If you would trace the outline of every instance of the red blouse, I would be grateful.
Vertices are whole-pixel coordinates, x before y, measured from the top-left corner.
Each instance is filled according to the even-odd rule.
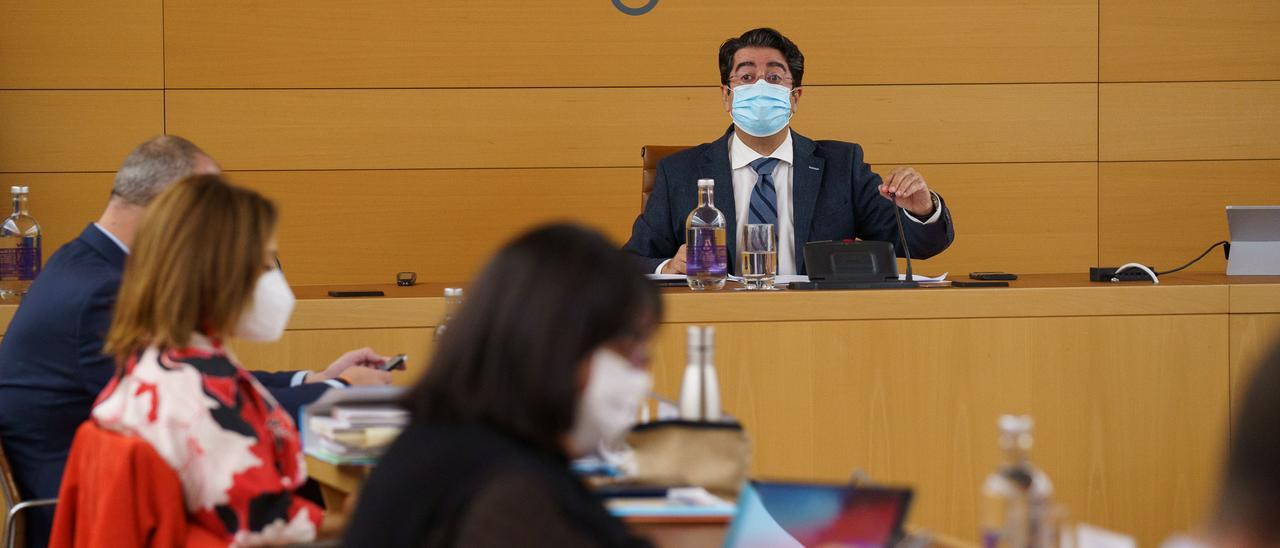
[[[187,510],[192,520],[211,531],[223,533],[231,545],[273,544],[313,540],[322,518],[321,509],[293,493],[307,478],[299,435],[293,421],[262,386],[236,362],[218,342],[196,334],[189,347],[180,349],[147,349],[129,360],[122,375],[118,375],[102,392],[91,416],[103,428],[137,435],[146,441],[176,470],[181,481]]]

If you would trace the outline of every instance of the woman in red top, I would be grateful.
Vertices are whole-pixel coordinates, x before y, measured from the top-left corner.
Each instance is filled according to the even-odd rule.
[[[224,342],[231,337],[266,341],[280,338],[295,300],[275,261],[277,213],[273,204],[254,191],[229,185],[218,176],[195,176],[171,186],[150,205],[129,256],[105,350],[121,364],[118,374],[100,396],[91,416],[100,427],[141,437],[179,474],[190,520],[235,545],[274,544],[313,540],[322,518],[320,509],[293,493],[307,479],[298,433],[291,418],[256,380],[241,367]]]

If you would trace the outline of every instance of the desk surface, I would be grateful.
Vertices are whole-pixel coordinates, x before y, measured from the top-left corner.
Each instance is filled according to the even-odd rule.
[[[734,289],[734,283],[719,291],[696,292],[683,288],[664,288],[665,323],[961,318],[1256,313],[1280,313],[1280,276],[1226,276],[1221,274],[1181,273],[1163,277],[1159,285],[1142,282],[1089,282],[1083,274],[1024,275],[1007,288],[972,288],[934,287],[905,290],[799,291],[750,292]],[[422,327],[435,325],[444,312],[443,288],[460,284],[426,283],[408,287],[389,285],[328,286],[294,286],[299,301],[289,329]],[[327,291],[336,290],[381,289],[386,296],[363,298],[328,298]],[[11,312],[0,311],[0,321],[6,321]]]

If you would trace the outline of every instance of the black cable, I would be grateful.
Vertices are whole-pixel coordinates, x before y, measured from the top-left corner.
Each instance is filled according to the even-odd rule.
[[[1220,241],[1213,244],[1197,257],[1191,261],[1181,266],[1168,271],[1156,272],[1156,276],[1162,276],[1180,271],[1191,266],[1202,259],[1216,247],[1225,245],[1227,250],[1229,250],[1230,242],[1228,241]]]

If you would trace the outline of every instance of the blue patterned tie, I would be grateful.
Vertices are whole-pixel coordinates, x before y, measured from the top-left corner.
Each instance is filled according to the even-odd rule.
[[[779,160],[775,158],[762,157],[748,164],[758,173],[758,179],[751,192],[748,216],[748,224],[775,224],[775,235],[777,231],[777,197],[773,177],[773,171]]]

